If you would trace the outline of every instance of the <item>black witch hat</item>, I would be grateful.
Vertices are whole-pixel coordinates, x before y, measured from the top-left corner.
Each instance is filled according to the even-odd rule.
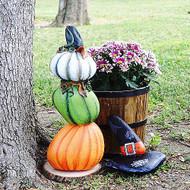
[[[136,154],[141,155],[145,153],[146,151],[145,147],[143,143],[140,139],[135,133],[122,119],[115,115],[110,115],[108,118],[108,123],[116,137],[119,141],[120,147],[120,149],[123,155],[134,155]]]
[[[146,152],[145,147],[143,143],[140,139],[135,133],[122,119],[115,115],[110,115],[108,118],[108,123],[119,142],[120,146],[120,149],[123,155],[121,155],[109,160],[105,165],[106,166],[114,169],[118,169],[128,173],[138,173],[143,174],[156,170],[156,169],[159,165],[163,163],[166,158],[166,157],[163,153],[159,152]]]

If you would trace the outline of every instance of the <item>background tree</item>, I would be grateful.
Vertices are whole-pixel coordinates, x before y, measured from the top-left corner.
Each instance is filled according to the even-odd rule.
[[[55,21],[51,24],[54,25],[58,26],[69,25],[82,25],[89,24],[90,22],[89,16],[88,13],[88,4],[87,0],[59,0],[59,8],[57,16],[56,15]]]
[[[1,79],[0,88],[0,167],[0,189],[18,189],[20,183],[29,184],[35,179],[36,167],[36,163],[35,156],[37,148],[36,135],[36,128],[37,124],[33,91],[33,84],[32,65],[33,53],[32,49],[33,41],[34,17],[34,12],[35,0],[26,1],[20,0],[0,0],[0,81]]]

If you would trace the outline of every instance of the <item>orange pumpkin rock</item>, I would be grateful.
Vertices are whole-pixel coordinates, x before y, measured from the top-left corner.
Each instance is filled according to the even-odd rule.
[[[56,135],[50,144],[47,153],[47,157],[48,161],[53,168],[60,170],[72,170],[76,171],[81,170],[88,170],[92,168],[99,163],[103,156],[104,150],[104,141],[102,133],[98,126],[93,122],[92,123],[78,126],[74,125],[68,124],[61,129]]]

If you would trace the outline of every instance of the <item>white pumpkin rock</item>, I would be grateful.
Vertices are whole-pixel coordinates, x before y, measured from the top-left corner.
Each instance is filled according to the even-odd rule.
[[[58,53],[52,57],[50,64],[50,69],[53,74],[57,77],[64,80],[75,81],[84,81],[93,77],[96,72],[96,64],[93,59],[89,56],[83,59],[80,52],[74,52],[76,51],[71,52],[67,51],[65,51],[61,53]]]

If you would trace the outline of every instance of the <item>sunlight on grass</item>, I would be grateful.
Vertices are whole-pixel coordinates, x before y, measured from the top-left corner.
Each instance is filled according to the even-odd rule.
[[[152,51],[156,54],[160,64],[160,68],[164,75],[157,77],[159,84],[151,83],[150,102],[149,111],[159,107],[163,112],[154,120],[159,123],[178,122],[183,119],[187,118],[188,114],[189,87],[190,47],[189,40],[190,42],[190,15],[186,13],[190,10],[190,6],[187,0],[174,1],[172,0],[143,0],[95,0],[89,0],[89,11],[92,25],[86,26],[79,26],[78,29],[82,36],[86,47],[99,46],[106,41],[113,40],[141,43],[144,48]],[[49,70],[49,63],[51,58],[59,47],[65,43],[63,28],[36,28],[34,39],[34,90],[37,102],[42,105],[51,106],[51,95],[54,90],[59,84],[59,80],[52,75]],[[37,0],[36,5],[36,23],[51,22],[54,20],[58,9],[58,0]]]

